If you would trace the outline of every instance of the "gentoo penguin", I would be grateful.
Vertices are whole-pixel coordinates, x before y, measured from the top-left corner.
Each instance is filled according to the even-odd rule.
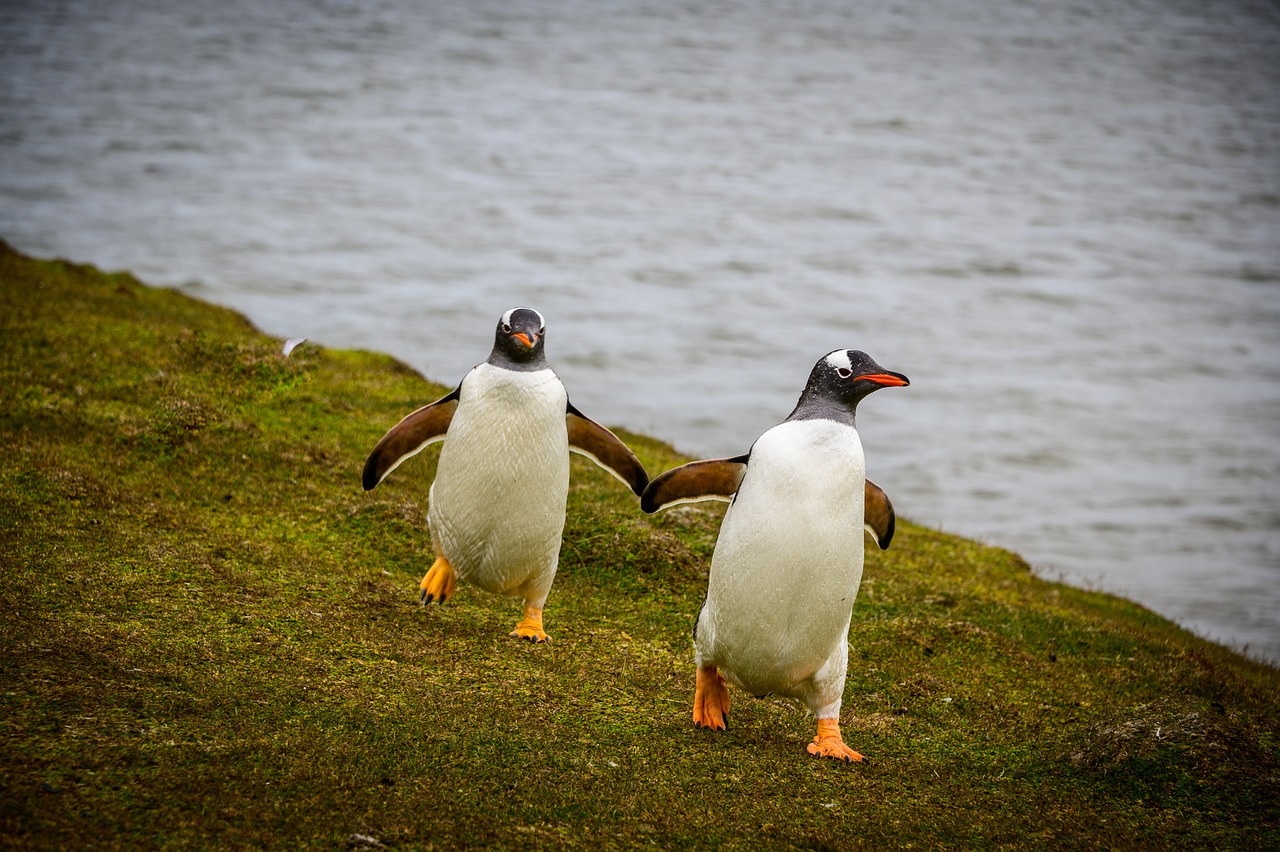
[[[521,306],[507,311],[499,321],[490,358],[472,369],[453,392],[405,417],[380,440],[369,455],[363,473],[363,489],[371,490],[402,462],[434,442],[444,440],[429,497],[428,526],[437,558],[419,585],[424,605],[452,597],[458,578],[490,591],[524,599],[523,617],[511,635],[540,643],[548,640],[541,615],[556,572],[565,518],[571,449],[593,459],[640,495],[649,481],[646,471],[631,450],[609,430],[585,416],[570,403],[564,385],[545,360],[545,321],[537,310]]]
[[[692,462],[655,477],[642,496],[642,509],[650,513],[674,504],[709,499],[729,500],[712,558],[707,595],[694,630],[696,681],[693,714],[694,725],[724,730],[730,703],[725,678],[751,695],[777,694],[802,702],[817,718],[817,735],[807,747],[809,754],[851,761],[866,761],[842,741],[838,723],[847,666],[847,648],[852,606],[862,578],[864,528],[882,548],[888,548],[896,523],[892,504],[880,488],[865,478],[864,454],[853,417],[860,399],[879,388],[909,385],[906,376],[885,370],[860,350],[835,350],[817,361],[794,410],[784,422],[766,431],[743,457]]]

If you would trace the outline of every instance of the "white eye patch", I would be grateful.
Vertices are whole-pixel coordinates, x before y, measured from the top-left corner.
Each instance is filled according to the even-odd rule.
[[[508,310],[501,318],[501,322],[505,327],[509,327],[513,314],[518,311],[525,310],[530,311],[537,316],[540,327],[545,327],[545,321],[540,312],[531,308],[518,306]]]
[[[849,358],[847,350],[842,349],[831,352],[824,358],[828,364],[844,375],[846,375],[852,372],[852,364]]]

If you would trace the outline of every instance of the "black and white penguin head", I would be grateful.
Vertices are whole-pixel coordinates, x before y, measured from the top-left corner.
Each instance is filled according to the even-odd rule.
[[[831,417],[835,413],[847,411],[850,416],[864,397],[881,388],[906,386],[910,383],[905,375],[884,369],[865,353],[857,350],[838,349],[819,359],[812,370],[796,409],[789,419],[798,419],[814,417]]]
[[[494,347],[489,359],[490,364],[518,370],[539,369],[545,366],[544,338],[545,334],[545,322],[539,311],[526,307],[515,307],[503,314],[496,328]]]

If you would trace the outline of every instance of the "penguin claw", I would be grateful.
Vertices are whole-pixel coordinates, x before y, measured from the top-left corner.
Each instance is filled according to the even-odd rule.
[[[729,710],[729,695],[723,676],[719,674],[715,664],[700,667],[697,671],[693,713],[693,721],[696,727],[703,727],[713,730],[727,730]]]
[[[850,749],[841,742],[831,745],[814,742],[808,744],[806,748],[809,754],[821,758],[830,758],[849,763],[860,763],[864,765],[870,765],[871,761],[859,753]]]
[[[838,721],[833,719],[818,719],[817,732],[812,742],[807,745],[806,750],[815,757],[836,759],[850,763],[856,762],[870,765],[870,761],[864,756],[848,747],[844,742],[839,731]]]
[[[527,640],[536,644],[543,643],[549,643],[551,637],[544,631],[542,623],[542,609],[526,605],[524,611],[523,617],[514,630],[510,632],[508,636]]]
[[[423,606],[429,605],[434,601],[438,601],[442,606],[448,597],[452,596],[457,582],[457,574],[453,567],[444,556],[439,556],[425,575],[420,583],[420,601]]]

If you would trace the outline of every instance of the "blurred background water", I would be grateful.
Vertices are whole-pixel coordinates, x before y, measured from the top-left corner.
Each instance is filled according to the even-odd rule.
[[[549,319],[548,354],[579,408],[601,421],[662,437],[693,456],[737,455],[789,412],[815,359],[835,347],[862,348],[913,385],[871,397],[859,411],[869,470],[905,517],[1020,551],[1041,575],[1128,596],[1196,631],[1269,660],[1280,655],[1280,8],[1267,0],[954,0],[942,3],[800,0],[795,2],[299,0],[7,2],[0,6],[0,236],[28,253],[91,262],[242,310],[268,334],[389,352],[447,385],[487,355],[496,318],[512,304],[535,305]],[[369,423],[370,445],[391,424]]]

